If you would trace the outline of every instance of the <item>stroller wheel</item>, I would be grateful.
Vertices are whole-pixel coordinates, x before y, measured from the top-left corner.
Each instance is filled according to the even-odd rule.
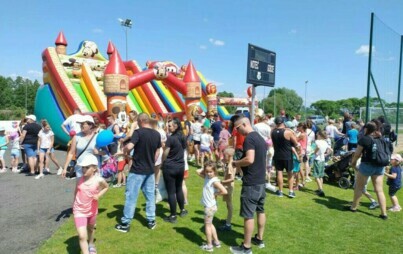
[[[347,189],[350,187],[350,182],[348,178],[344,177],[340,177],[339,181],[338,179],[338,184],[340,188]]]

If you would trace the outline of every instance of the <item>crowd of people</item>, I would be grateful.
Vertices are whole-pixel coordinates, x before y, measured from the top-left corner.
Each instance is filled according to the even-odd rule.
[[[160,201],[159,185],[165,184],[170,211],[163,221],[176,224],[179,217],[184,217],[189,213],[184,207],[188,202],[185,180],[188,176],[188,160],[198,167],[197,174],[204,179],[202,194],[206,241],[200,248],[209,252],[221,246],[216,232],[232,230],[234,179],[242,179],[240,216],[244,218],[244,237],[242,245],[230,247],[231,253],[250,253],[252,244],[264,248],[263,238],[266,219],[264,207],[267,189],[279,197],[284,197],[284,169],[287,174],[289,198],[295,198],[297,191],[315,178],[317,186],[316,195],[325,197],[324,185],[325,169],[329,157],[350,151],[354,154],[351,165],[355,170],[356,178],[352,205],[346,208],[353,212],[357,210],[360,198],[363,194],[371,200],[371,210],[380,207],[380,218],[387,219],[386,199],[383,190],[384,176],[388,177],[389,193],[393,206],[388,210],[395,212],[402,210],[395,193],[401,188],[401,155],[392,154],[390,167],[375,165],[372,157],[374,138],[389,141],[391,128],[382,116],[365,124],[360,120],[355,121],[351,115],[346,113],[338,126],[332,118],[325,127],[320,127],[310,120],[302,123],[300,115],[290,118],[283,109],[276,118],[258,108],[255,112],[255,124],[251,123],[249,118],[242,115],[234,115],[229,122],[221,121],[218,113],[204,112],[190,119],[181,119],[153,114],[129,112],[129,124],[119,124],[113,115],[108,115],[106,124],[100,123],[99,118],[81,114],[78,109],[59,126],[71,138],[65,162],[62,167],[54,155],[54,134],[48,122],[43,118],[38,125],[35,115],[29,115],[19,124],[13,122],[13,129],[8,134],[0,125],[0,153],[1,173],[7,172],[4,152],[11,146],[11,172],[21,172],[19,161],[21,157],[28,175],[40,179],[50,172],[50,160],[56,165],[57,175],[68,176],[70,167],[74,169],[77,184],[73,210],[82,253],[97,253],[93,240],[97,209],[97,201],[110,187],[98,173],[106,162],[116,161],[117,173],[115,188],[126,187],[123,215],[115,229],[121,232],[128,232],[133,218],[140,189],[146,198],[146,216],[148,229],[156,228],[156,202]],[[227,208],[227,217],[217,229],[212,222],[217,209],[217,195],[222,195]],[[97,147],[96,138],[103,129],[113,132],[113,142],[104,147]],[[366,190],[366,184],[372,179],[378,202]],[[257,232],[253,237],[255,213],[257,220]],[[223,180],[218,177],[219,169],[223,171]]]

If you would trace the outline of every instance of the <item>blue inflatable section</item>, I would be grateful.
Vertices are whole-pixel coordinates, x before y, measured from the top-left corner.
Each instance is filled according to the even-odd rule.
[[[36,115],[38,122],[43,119],[46,119],[49,123],[55,135],[55,144],[61,145],[65,147],[71,138],[62,130],[61,125],[64,122],[65,118],[57,102],[53,92],[50,86],[46,84],[40,87],[37,92],[35,102],[35,110],[34,114]]]

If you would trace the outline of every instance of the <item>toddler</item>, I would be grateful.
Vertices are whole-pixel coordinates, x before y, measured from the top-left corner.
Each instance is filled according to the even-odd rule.
[[[4,173],[7,172],[6,166],[5,164],[4,155],[8,147],[9,140],[7,135],[5,135],[5,128],[2,126],[0,126],[0,161],[2,168],[0,169],[0,173]]]
[[[402,180],[402,170],[400,166],[400,162],[401,163],[403,159],[402,158],[399,154],[393,154],[391,157],[391,167],[388,173],[385,171],[384,175],[388,178],[387,180],[387,184],[389,187],[389,195],[393,205],[389,210],[389,211],[396,212],[401,211],[401,207],[400,207],[398,199],[396,195],[397,191],[401,188]]]
[[[232,167],[233,156],[235,152],[236,151],[232,148],[228,148],[224,150],[224,156],[223,161],[225,166],[224,167],[224,180],[220,182],[223,184],[227,191],[227,194],[223,196],[223,201],[226,202],[227,210],[227,217],[225,221],[225,224],[218,229],[221,231],[227,231],[231,230],[231,224],[233,212],[233,205],[232,201],[233,195],[234,183],[235,173],[236,169]]]

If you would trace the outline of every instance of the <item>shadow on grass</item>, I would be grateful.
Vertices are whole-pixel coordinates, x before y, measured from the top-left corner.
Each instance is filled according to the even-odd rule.
[[[79,243],[78,236],[75,236],[71,237],[64,242],[67,246],[66,247],[66,252],[70,254],[71,253],[80,253],[80,248]]]
[[[195,243],[200,246],[203,243],[204,239],[198,234],[192,230],[186,227],[174,227],[172,228],[178,232],[176,233],[182,234],[184,238],[188,240],[193,243]]]
[[[57,216],[55,221],[58,222],[62,219],[65,218],[69,218],[72,214],[72,208],[68,208],[64,210],[60,212],[61,213]]]
[[[112,212],[107,213],[107,217],[110,218],[115,218],[116,222],[119,223],[120,223],[120,219],[123,214],[123,210],[124,206],[122,205],[114,205],[113,207],[117,210],[110,211]]]

